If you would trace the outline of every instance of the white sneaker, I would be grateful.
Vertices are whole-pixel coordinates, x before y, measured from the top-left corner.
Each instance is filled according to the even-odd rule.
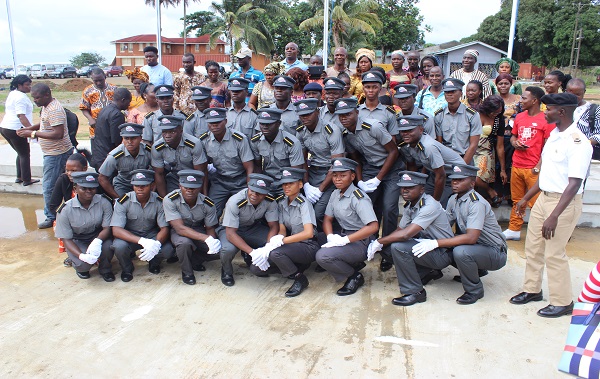
[[[506,240],[511,240],[518,241],[521,239],[520,236],[520,231],[515,231],[508,229],[507,229],[503,231],[504,237],[505,235]]]

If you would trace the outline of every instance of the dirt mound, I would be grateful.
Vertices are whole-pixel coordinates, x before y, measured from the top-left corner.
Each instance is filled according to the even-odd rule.
[[[45,84],[52,90],[58,87],[59,86],[55,83],[49,80],[34,80],[33,84],[41,83]]]
[[[76,92],[81,91],[91,84],[92,84],[92,80],[78,78],[76,79],[71,79],[67,81],[63,84],[58,87],[60,87],[59,89],[63,91],[72,92]]]

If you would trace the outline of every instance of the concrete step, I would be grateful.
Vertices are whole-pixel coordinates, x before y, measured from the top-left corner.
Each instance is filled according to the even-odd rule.
[[[583,198],[583,204],[589,204],[600,205],[600,162],[594,161],[590,167],[590,174],[586,181]]]
[[[43,194],[41,181],[37,183],[33,184],[29,186],[24,186],[21,184],[14,183],[15,179],[14,175],[8,176],[0,175],[0,192],[9,193],[13,193],[35,195],[41,195]]]

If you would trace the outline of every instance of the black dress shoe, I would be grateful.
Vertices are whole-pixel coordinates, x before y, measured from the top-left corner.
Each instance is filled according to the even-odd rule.
[[[286,291],[285,296],[288,297],[294,297],[300,295],[303,291],[303,290],[307,288],[309,284],[307,277],[303,274],[300,273],[296,275],[295,280],[291,287]]]
[[[539,301],[543,300],[542,290],[538,293],[534,293],[522,292],[514,296],[510,299],[510,303],[520,305],[525,304],[531,301]]]
[[[76,271],[77,276],[81,279],[89,279],[91,276],[89,272],[89,271],[84,272],[80,272]]]
[[[389,270],[393,267],[393,262],[387,259],[382,257],[382,259],[380,263],[380,270],[383,272],[385,272]]]
[[[326,270],[324,268],[317,264],[315,268],[315,272],[322,273],[320,272],[325,272]]]
[[[409,294],[393,299],[392,302],[393,305],[402,306],[409,306],[417,303],[421,303],[425,302],[427,297],[425,289],[424,289],[419,292],[413,294]]]
[[[206,269],[204,265],[202,264],[195,264],[197,265],[193,265],[192,268],[195,271],[206,271]]]
[[[111,282],[115,281],[115,275],[112,273],[104,273],[106,274],[102,274],[102,278],[103,278],[105,282]]]
[[[482,277],[488,275],[488,270],[486,270],[478,269],[478,273],[479,277]],[[461,276],[459,275],[457,275],[453,277],[453,280],[460,283],[461,281]]]
[[[38,229],[44,229],[51,228],[53,225],[53,220],[47,219],[44,220],[44,221],[38,224]]]
[[[463,305],[473,304],[483,297],[483,294],[476,294],[465,292],[463,295],[456,299],[456,303]]]
[[[358,272],[359,271],[366,267],[366,263],[364,262],[359,262],[352,265],[353,269]]]
[[[226,286],[232,286],[236,283],[232,274],[225,274],[222,268],[221,273],[221,279],[222,283]]]
[[[148,268],[149,272],[153,274],[159,274],[161,272],[161,268],[160,265],[149,265]]]
[[[40,180],[36,179],[37,180],[32,180],[27,182],[23,182],[22,186],[29,186],[36,183],[40,182]]]
[[[341,296],[345,296],[353,294],[364,284],[364,278],[361,273],[357,272],[348,278],[343,287],[337,291],[337,295]]]
[[[23,183],[23,180],[19,178],[18,178],[16,179],[15,179],[14,183],[19,184]]]
[[[194,275],[186,275],[182,274],[182,281],[186,284],[191,285],[195,285],[196,283],[196,279]]]
[[[247,267],[251,267],[252,263],[252,258],[250,254],[243,252],[241,252],[241,255],[243,259],[247,266]]]
[[[176,256],[174,256],[169,258],[165,261],[169,264],[175,263],[179,261],[178,257]]]
[[[573,301],[569,305],[565,306],[557,306],[549,305],[539,310],[538,310],[537,314],[542,317],[552,318],[556,318],[564,315],[568,315],[572,313],[573,309]]]
[[[121,275],[121,280],[124,282],[130,282],[133,278],[133,277],[132,273],[126,272],[122,272]]]
[[[441,270],[434,269],[427,273],[421,280],[422,285],[426,285],[427,284],[433,280],[437,280],[443,277],[443,274]]]

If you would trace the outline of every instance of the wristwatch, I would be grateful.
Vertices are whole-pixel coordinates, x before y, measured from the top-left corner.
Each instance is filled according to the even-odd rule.
[[[36,135],[36,132],[38,131],[32,131],[31,134],[30,138],[34,139]]]
[[[540,169],[536,167],[534,167],[533,170],[534,173],[539,173],[540,171]]]

